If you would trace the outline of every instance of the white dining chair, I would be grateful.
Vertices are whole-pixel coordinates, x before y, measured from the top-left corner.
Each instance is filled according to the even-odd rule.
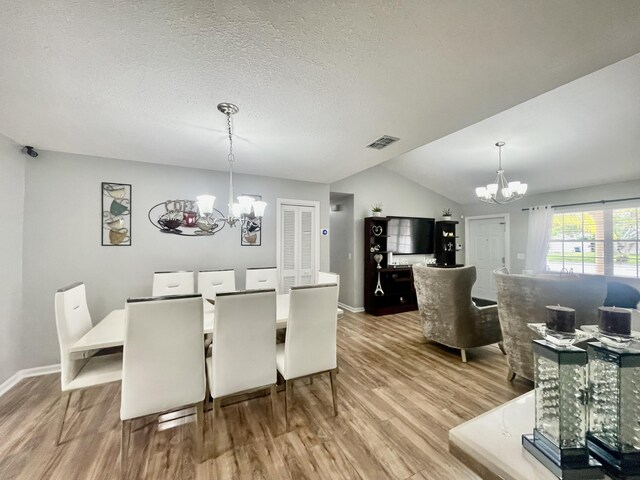
[[[155,272],[153,278],[152,296],[182,295],[195,293],[194,280],[194,271],[169,271],[167,272]]]
[[[205,312],[212,312],[214,309],[213,305],[206,299],[215,299],[217,293],[226,292],[231,292],[236,290],[235,279],[235,269],[225,269],[223,270],[218,270],[198,271],[198,293],[202,294]]]
[[[121,476],[126,479],[128,472],[128,455],[132,421],[147,416],[196,406],[196,424],[195,441],[197,458],[201,462],[203,451],[203,408],[206,384],[204,358],[203,308],[201,294],[193,295],[139,298],[128,299],[125,308],[123,371],[120,415],[121,421]]]
[[[329,373],[332,392],[334,415],[337,415],[337,384],[336,380],[337,366],[336,331],[337,323],[336,314],[338,294],[337,284],[324,284],[322,285],[299,286],[291,288],[289,316],[284,344],[277,344],[276,349],[276,361],[277,369],[285,380],[285,408],[286,428],[289,429],[289,411],[293,381],[299,379],[322,373]]]
[[[272,420],[274,416],[274,404],[276,397],[275,383],[277,379],[275,355],[276,349],[276,289],[258,290],[218,293],[216,297],[215,317],[211,355],[206,358],[206,364],[209,382],[208,386],[213,402],[213,418],[219,410],[221,401],[224,397],[237,395],[254,391],[269,389],[271,398]]]
[[[269,267],[265,268],[250,268],[246,269],[246,290],[259,289],[275,289],[277,294],[279,293],[278,284],[278,276],[276,267]]]
[[[318,272],[318,279],[317,284],[328,284],[333,283],[337,284],[338,288],[338,295],[339,297],[340,285],[340,275],[335,273],[329,272]],[[337,311],[337,318],[339,319],[343,318],[344,313],[342,309],[338,308]]]
[[[318,276],[317,283],[320,284],[330,284],[335,283],[338,287],[338,292],[340,285],[340,275],[335,273],[329,272],[318,272]]]
[[[93,327],[86,299],[86,291],[85,286],[81,281],[59,289],[55,295],[55,318],[61,358],[61,410],[57,432],[56,445],[60,445],[67,411],[71,400],[72,392],[79,391],[83,394],[85,389],[121,380],[122,374],[122,354],[92,355],[87,358],[75,358],[68,352],[73,344]]]

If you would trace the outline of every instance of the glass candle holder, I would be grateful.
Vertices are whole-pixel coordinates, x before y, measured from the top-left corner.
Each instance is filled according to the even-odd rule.
[[[611,346],[602,342],[588,343],[590,397],[591,397],[588,422],[587,444],[591,454],[601,462],[608,473],[615,478],[626,478],[640,476],[640,350]]]
[[[535,427],[532,435],[523,435],[522,440],[523,447],[558,477],[564,479],[600,479],[604,476],[598,462],[590,456],[586,443],[587,421],[587,355],[586,351],[571,345],[559,345],[543,340],[533,340],[535,371]]]

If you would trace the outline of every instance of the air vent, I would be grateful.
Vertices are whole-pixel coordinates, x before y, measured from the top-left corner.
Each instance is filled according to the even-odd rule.
[[[394,137],[386,135],[385,135],[372,142],[371,144],[367,145],[367,148],[372,148],[380,150],[395,142],[399,140],[399,138]]]

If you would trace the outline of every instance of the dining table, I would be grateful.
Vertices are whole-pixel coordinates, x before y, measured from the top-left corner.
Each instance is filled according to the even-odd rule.
[[[124,333],[125,313],[125,309],[117,309],[112,311],[84,335],[75,342],[70,348],[69,353],[72,358],[83,358],[91,356],[93,352],[97,350],[116,347],[122,347],[124,343]],[[289,315],[290,294],[280,294],[276,296],[276,329],[286,328]],[[215,307],[212,309],[205,309],[203,319],[203,334],[212,334],[215,320]],[[341,319],[343,312],[339,307],[337,310],[337,317]]]

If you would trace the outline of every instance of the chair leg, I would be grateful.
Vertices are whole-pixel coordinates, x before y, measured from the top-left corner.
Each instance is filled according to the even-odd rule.
[[[270,387],[271,412],[272,420],[272,425],[275,431],[277,432],[276,408],[277,390],[276,386],[275,384]]]
[[[207,380],[205,389],[204,410],[205,413],[209,411],[211,403],[210,404],[210,399],[211,395],[209,386],[208,379]]]
[[[72,393],[71,391],[67,392],[62,392],[60,400],[61,411],[60,412],[59,425],[58,432],[56,440],[56,446],[60,446],[64,425],[65,419],[70,401]]]
[[[310,376],[309,379],[309,384],[310,386],[313,385],[313,376]]]
[[[204,459],[204,450],[203,446],[204,432],[204,411],[203,402],[198,402],[196,406],[196,414],[195,437],[195,442],[197,459],[198,463],[202,463]]]
[[[466,352],[465,348],[460,350],[461,358],[463,363],[467,363]]]
[[[337,372],[337,369],[329,372],[330,374],[330,379],[332,394],[333,404],[334,416],[338,416],[337,394],[337,380],[336,376]]]
[[[286,431],[289,432],[289,411],[292,401],[292,386],[293,382],[290,380],[285,380],[285,415]]]
[[[80,392],[80,396],[78,402],[78,411],[82,411],[84,407],[84,402],[85,390],[81,390]]]
[[[123,420],[121,423],[121,449],[120,453],[121,463],[121,479],[126,480],[128,475],[128,453],[130,441],[131,431],[131,420]]]
[[[503,342],[499,342],[498,345],[503,355],[506,355],[506,350],[505,352],[504,344]]]
[[[515,379],[516,373],[511,370],[511,368],[509,368],[507,374],[507,381],[511,382]]]
[[[221,402],[221,398],[213,398],[213,406],[211,412],[212,420],[211,424],[212,440],[212,444],[211,448],[213,456],[213,458],[217,458],[217,447],[216,443],[217,435],[215,434],[217,425],[216,416],[220,415]]]

